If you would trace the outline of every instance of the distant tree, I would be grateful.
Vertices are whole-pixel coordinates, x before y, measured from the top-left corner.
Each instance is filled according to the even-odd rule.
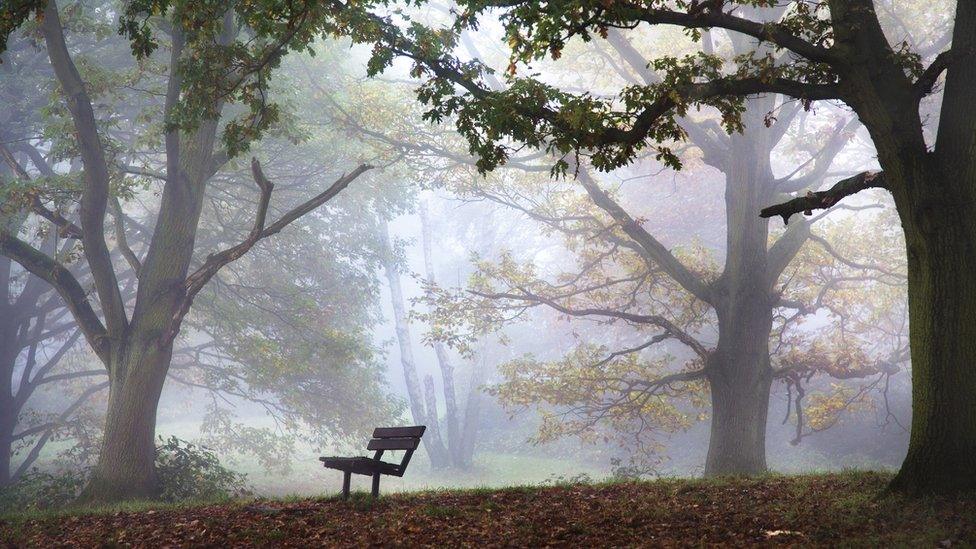
[[[543,440],[574,434],[595,441],[606,431],[635,451],[634,458],[653,466],[660,448],[654,441],[654,432],[684,429],[695,416],[682,401],[702,408],[703,387],[716,345],[729,336],[707,305],[689,294],[658,265],[640,258],[637,245],[586,195],[565,184],[507,183],[476,184],[463,196],[487,198],[522,212],[565,241],[563,253],[536,263],[513,254],[494,261],[480,259],[466,289],[438,291],[430,302],[443,339],[465,346],[464,336],[531,320],[542,323],[553,317],[571,320],[580,344],[559,359],[527,356],[503,365],[504,380],[492,392],[515,409],[538,403],[547,414],[538,437]],[[811,246],[837,255],[808,251],[785,266],[777,302],[765,302],[769,326],[759,334],[733,331],[752,345],[761,345],[768,378],[762,392],[747,402],[763,413],[737,417],[737,425],[750,426],[757,438],[730,437],[740,454],[710,452],[705,472],[717,475],[716,466],[739,466],[738,473],[757,472],[757,460],[765,468],[765,436],[770,384],[778,379],[796,396],[797,435],[794,443],[810,433],[805,417],[837,418],[847,392],[863,405],[866,395],[851,382],[864,378],[864,387],[881,389],[907,358],[905,341],[885,337],[897,322],[903,280],[894,267],[901,249],[889,233],[879,242],[872,241],[873,261],[851,253],[849,259],[818,234],[804,229]],[[681,201],[631,192],[611,197],[619,211],[644,220],[642,229],[676,245],[675,259],[704,281],[721,281],[723,272],[713,258],[716,252],[695,241],[681,242],[677,235],[693,234],[708,216],[699,201],[691,212]],[[814,314],[831,319],[830,330],[805,330],[803,321]],[[833,241],[846,243],[855,229],[829,230]],[[848,311],[838,305],[843,294],[850,304],[856,296],[862,303]],[[813,378],[830,378],[839,384],[813,391],[819,382]],[[743,260],[728,255],[724,267],[726,271]],[[724,433],[712,434],[712,446],[724,439]],[[722,412],[712,408],[713,425]],[[815,428],[822,431],[829,421],[819,421]],[[732,458],[737,455],[754,456],[754,460]],[[882,299],[878,288],[891,290]],[[812,405],[805,413],[800,402]]]
[[[770,386],[779,375],[770,362],[769,339],[781,331],[780,320],[789,311],[792,322],[817,311],[814,306],[795,316],[788,309],[797,303],[768,298],[772,286],[789,286],[792,258],[809,239],[810,225],[794,223],[785,234],[769,234],[767,221],[751,214],[782,190],[816,188],[857,126],[840,115],[835,123],[815,125],[799,103],[771,96],[749,101],[744,112],[745,134],[726,136],[713,116],[684,117],[680,123],[688,131],[690,145],[680,155],[694,166],[693,179],[711,178],[710,167],[726,177],[725,204],[707,199],[685,209],[678,201],[659,208],[635,198],[634,183],[622,184],[622,193],[611,193],[581,165],[578,178],[585,192],[581,196],[569,186],[534,180],[529,173],[546,173],[546,167],[526,153],[507,160],[505,174],[495,174],[490,181],[460,177],[448,184],[462,199],[501,204],[565,238],[566,248],[578,258],[579,272],[562,273],[548,285],[523,272],[515,260],[487,267],[477,275],[482,296],[511,304],[508,321],[520,320],[514,311],[549,307],[562,314],[651,329],[655,318],[685,332],[645,342],[625,337],[613,351],[612,361],[626,361],[667,342],[686,341],[692,346],[669,351],[696,357],[678,377],[664,376],[669,388],[687,384],[696,390],[706,378],[711,388],[713,429],[705,474],[755,473],[766,469],[765,435]],[[631,39],[612,29],[606,43],[567,49],[572,59],[566,68],[541,66],[551,79],[568,82],[595,81],[597,86],[652,84],[660,79],[636,44],[651,52],[666,38],[639,35]],[[543,429],[549,436],[592,426],[590,422],[617,412],[616,430],[629,442],[634,439],[632,432],[687,425],[672,406],[660,406],[660,422],[640,413],[640,407],[612,404],[622,394],[597,392],[593,386],[563,384],[574,389],[556,398],[564,405],[577,396],[590,403],[576,411],[589,410],[572,425],[549,422]],[[410,140],[391,129],[372,129],[405,153],[438,155],[444,164],[465,163],[466,155],[446,139],[432,133]],[[726,259],[720,273],[686,253],[677,258],[662,242],[673,246],[711,222],[720,225],[723,216],[727,232],[705,246]],[[436,321],[454,325],[466,318],[477,323],[495,316],[484,312],[502,304],[476,303],[461,295],[461,301],[475,308],[467,315],[445,302],[430,301],[446,310]],[[750,45],[711,35],[704,45],[708,51],[731,58],[750,49]],[[565,358],[593,376],[600,367],[620,369],[582,349]],[[644,376],[639,386],[623,390],[634,398],[643,391],[657,392],[666,386],[656,384],[663,373],[631,370],[627,378]],[[458,39],[471,56],[483,59],[470,35]],[[552,365],[552,381],[574,369],[562,362]],[[511,400],[524,404],[532,384],[512,382],[523,390]],[[774,165],[796,162],[783,177],[774,175]],[[648,158],[641,158],[634,170],[653,171]],[[641,227],[620,231],[630,218],[640,220]],[[533,361],[519,361],[521,373],[529,376]],[[697,331],[708,331],[718,329],[718,342]],[[486,82],[495,90],[502,84],[488,75]],[[701,318],[718,310],[718,322]],[[714,288],[707,302],[702,301],[707,286]],[[681,316],[685,306],[695,311]],[[768,288],[756,280],[768,280]]]
[[[767,10],[745,16],[742,6],[771,7],[778,1],[654,2],[647,4],[588,2],[489,2],[460,2],[453,28],[433,30],[415,23],[404,29],[361,5],[349,9],[347,31],[355,40],[374,44],[373,73],[383,70],[399,55],[415,60],[414,74],[427,78],[418,96],[431,107],[428,117],[434,121],[453,117],[486,171],[505,163],[513,145],[542,148],[561,155],[586,152],[597,170],[610,170],[631,163],[637,154],[650,147],[662,160],[676,167],[681,163],[668,144],[685,136],[677,118],[696,106],[716,108],[727,131],[740,131],[744,98],[759,94],[782,94],[807,103],[838,100],[854,110],[874,141],[882,171],[861,173],[831,186],[761,210],[764,217],[783,217],[833,206],[845,197],[869,188],[885,188],[893,194],[907,241],[914,412],[909,452],[892,487],[907,492],[949,492],[976,487],[976,471],[968,464],[976,449],[976,402],[968,396],[976,391],[975,340],[976,291],[971,273],[976,262],[976,224],[966,208],[976,202],[976,116],[968,106],[976,102],[976,4],[959,0],[949,31],[932,37],[921,53],[888,41],[872,0],[836,0],[786,3],[786,12],[776,20],[766,19]],[[547,56],[558,57],[569,39],[603,37],[612,29],[642,26],[676,26],[698,40],[704,29],[718,29],[759,42],[762,48],[738,57],[731,66],[711,54],[655,58],[651,67],[664,73],[660,83],[627,86],[609,99],[588,93],[571,93],[531,77],[514,75],[519,65]],[[452,55],[460,28],[476,27],[483,18],[501,21],[513,53],[507,88],[497,91],[485,83],[486,67],[477,61],[460,61]],[[936,137],[930,147],[919,111],[919,102],[932,93],[943,72],[947,75]],[[570,164],[564,159],[554,167],[564,173]],[[768,45],[775,54],[761,53]]]
[[[411,315],[401,282],[402,268],[398,260],[395,245],[385,226],[382,235],[385,239],[384,270],[390,291],[394,323],[411,411],[414,422],[428,425],[429,436],[425,435],[424,446],[434,468],[454,467],[467,470],[472,464],[480,418],[481,369],[474,366],[469,385],[469,391],[462,410],[453,358],[444,342],[434,337],[425,339],[434,351],[441,382],[441,390],[444,400],[444,428],[442,432],[435,378],[429,374],[424,377],[422,387],[417,370],[410,327],[411,316],[428,319],[427,315]],[[426,203],[421,203],[419,212],[421,224],[421,240],[424,263],[423,283],[427,288],[436,285],[435,269],[433,259],[431,226]],[[428,330],[437,328],[427,325]]]

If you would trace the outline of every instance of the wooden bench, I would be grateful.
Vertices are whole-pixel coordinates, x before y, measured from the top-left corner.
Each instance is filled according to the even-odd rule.
[[[426,426],[412,426],[410,427],[381,427],[374,430],[372,437],[368,444],[367,449],[375,452],[374,457],[320,457],[324,467],[344,471],[343,490],[343,499],[349,499],[351,474],[372,476],[372,497],[377,498],[379,494],[379,483],[380,475],[386,475],[402,477],[414,452],[418,447]],[[404,450],[405,454],[399,464],[380,461],[384,451]]]

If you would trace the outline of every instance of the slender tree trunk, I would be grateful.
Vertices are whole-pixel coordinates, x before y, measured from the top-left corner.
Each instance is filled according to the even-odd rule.
[[[425,408],[425,400],[417,372],[412,350],[412,344],[398,268],[393,259],[388,226],[384,221],[379,230],[385,252],[383,260],[384,271],[389,285],[394,316],[394,322],[412,417],[415,424],[425,424],[430,429],[437,429],[437,416],[429,417]],[[431,437],[427,436],[421,440],[434,468],[441,468],[447,466],[447,453],[445,448]]]
[[[441,373],[445,405],[447,436],[447,448],[451,465],[457,467],[462,467],[462,458],[459,411],[457,404],[454,374],[454,370],[444,344],[438,341],[432,344]],[[426,204],[421,204],[420,211],[423,250],[426,275],[429,284],[433,284],[437,281],[434,272],[429,217],[428,219]]]
[[[912,369],[913,412],[910,442],[907,456],[893,484],[893,488],[914,494],[939,493],[976,489],[976,343],[976,213],[973,199],[942,195],[941,202],[953,205],[948,209],[919,209],[902,216],[908,251],[910,334]],[[945,187],[933,192],[945,193]],[[936,189],[934,181],[928,184]]]
[[[463,423],[461,434],[459,463],[462,468],[470,468],[473,464],[473,458],[480,422],[480,415],[482,400],[481,386],[485,380],[484,355],[485,347],[484,344],[477,360],[472,363],[472,372],[467,393]]]
[[[428,418],[425,438],[429,439],[430,448],[434,448],[438,455],[439,465],[445,467],[452,465],[452,461],[449,455],[448,448],[445,444],[440,429],[436,390],[433,377],[430,375],[426,375],[424,381],[424,395],[427,418]]]
[[[121,361],[111,366],[111,385],[102,447],[91,478],[80,499],[84,501],[116,501],[154,498],[159,490],[155,467],[155,432],[157,408],[172,354],[172,344],[161,348],[153,341],[133,346],[121,354]]]

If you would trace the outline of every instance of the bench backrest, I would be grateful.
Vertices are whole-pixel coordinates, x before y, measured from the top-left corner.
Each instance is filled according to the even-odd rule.
[[[420,440],[427,426],[411,426],[409,427],[384,427],[376,428],[373,433],[373,439],[369,441],[367,449],[376,452],[373,459],[380,460],[384,452],[388,450],[404,450],[405,454],[400,464],[395,465],[394,476],[402,476],[414,452],[420,444]]]

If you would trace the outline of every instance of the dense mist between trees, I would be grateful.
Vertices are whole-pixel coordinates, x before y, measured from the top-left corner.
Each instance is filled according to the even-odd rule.
[[[10,33],[0,68],[0,462],[0,505],[17,506],[152,495],[172,501],[244,494],[273,495],[334,493],[342,476],[320,466],[318,456],[363,455],[373,427],[422,424],[429,427],[406,476],[383,481],[384,490],[555,483],[572,479],[651,478],[898,468],[906,458],[913,419],[906,240],[895,199],[886,189],[869,188],[830,208],[762,219],[759,211],[880,168],[873,130],[843,101],[809,101],[770,92],[751,94],[738,105],[689,101],[641,147],[607,150],[534,133],[549,122],[505,122],[504,108],[516,96],[555,105],[561,92],[619,108],[680,72],[699,55],[720,61],[690,70],[696,78],[735,73],[736,63],[786,65],[788,53],[720,28],[605,27],[591,35],[570,37],[547,54],[511,60],[523,46],[490,17],[430,50],[494,69],[477,76],[486,90],[517,90],[504,101],[450,111],[450,93],[430,90],[431,75],[400,55],[382,59],[362,39],[312,33],[279,52],[243,15],[217,14],[192,33],[172,29],[163,10],[137,16],[123,2],[61,0]],[[874,1],[886,37],[929,64],[947,42],[956,2],[902,2]],[[945,79],[940,75],[919,106],[924,141],[934,148]],[[434,27],[452,22],[452,4],[426,3],[404,9],[412,19]],[[560,113],[569,128],[604,127],[579,104]],[[757,20],[780,20],[787,9],[740,4],[734,13]],[[128,493],[118,488],[122,478],[142,478]],[[245,43],[244,53],[218,49]]]

